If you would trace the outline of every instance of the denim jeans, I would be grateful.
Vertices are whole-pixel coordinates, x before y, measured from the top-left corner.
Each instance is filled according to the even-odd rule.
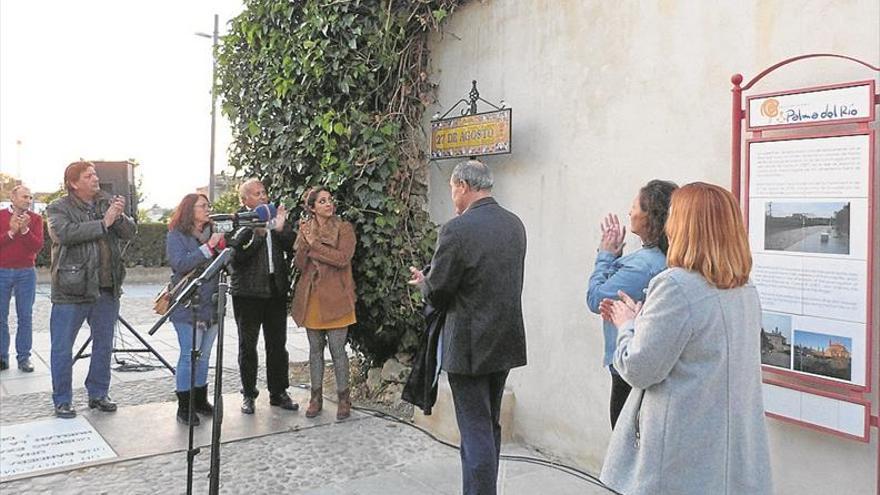
[[[176,370],[176,391],[190,391],[191,356],[192,342],[192,325],[187,323],[178,323],[173,323],[178,336],[180,352]],[[212,347],[217,336],[218,328],[216,324],[206,329],[200,325],[196,333],[196,345],[201,353],[198,360],[195,371],[195,387],[201,387],[206,385]]]
[[[8,321],[9,315],[10,299],[14,295],[16,303],[17,327],[15,345],[18,363],[30,358],[32,345],[32,310],[35,298],[36,272],[34,268],[11,269],[5,268],[0,268],[0,359],[9,363],[10,331]]]
[[[89,398],[101,398],[108,395],[110,383],[110,368],[115,324],[119,310],[119,299],[114,296],[112,292],[101,290],[98,300],[94,303],[74,304],[53,304],[50,319],[51,357],[51,371],[53,390],[53,401],[56,406],[64,403],[72,404],[72,361],[73,347],[78,332],[84,321],[88,321],[92,339],[89,370],[85,383]]]

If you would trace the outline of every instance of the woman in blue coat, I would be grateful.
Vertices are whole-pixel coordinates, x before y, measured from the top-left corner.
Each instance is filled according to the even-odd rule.
[[[196,414],[213,415],[213,406],[207,401],[207,378],[211,349],[217,334],[216,311],[212,298],[218,287],[218,275],[200,287],[200,303],[196,317],[196,344],[201,354],[196,362],[194,386],[191,390],[190,374],[192,367],[193,310],[188,305],[182,304],[173,311],[170,318],[177,333],[180,349],[176,373],[176,390],[178,401],[177,420],[189,425],[189,405],[190,393],[194,394],[194,407]],[[172,216],[166,241],[166,255],[173,272],[171,281],[174,286],[186,275],[196,270],[195,274],[205,267],[224,245],[224,236],[220,233],[213,233],[209,217],[211,206],[206,195],[191,193],[184,197]],[[198,415],[192,414],[192,423],[197,426],[200,422]]]
[[[666,252],[668,244],[664,228],[667,218],[671,195],[677,189],[677,185],[669,181],[653,180],[640,189],[632,203],[630,213],[630,231],[641,239],[641,248],[625,256],[622,255],[626,228],[621,226],[616,215],[608,214],[600,225],[602,236],[593,272],[590,278],[586,301],[591,312],[598,314],[601,301],[607,298],[616,299],[620,290],[637,301],[642,301],[650,280],[666,268]],[[617,330],[611,322],[603,321],[604,345],[603,366],[609,369],[612,381],[610,405],[610,420],[613,429],[631,388],[619,375],[612,364],[617,334]]]

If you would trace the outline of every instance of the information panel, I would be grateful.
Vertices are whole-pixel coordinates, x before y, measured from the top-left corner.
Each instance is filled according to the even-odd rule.
[[[857,390],[866,390],[869,375],[868,302],[870,242],[870,206],[873,130],[851,134],[750,140],[747,145],[748,187],[747,217],[750,243],[754,258],[752,278],[760,294],[763,311],[761,345],[762,363],[767,371],[798,375],[803,378]]]
[[[751,131],[764,129],[858,122],[868,122],[874,119],[874,81],[869,80],[838,85],[794,90],[786,92],[754,96],[747,99],[747,129]]]

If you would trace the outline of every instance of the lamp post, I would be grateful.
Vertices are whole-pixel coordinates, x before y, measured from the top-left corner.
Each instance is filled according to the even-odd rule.
[[[217,60],[216,56],[218,43],[218,31],[219,17],[216,13],[214,16],[214,24],[213,35],[200,32],[194,33],[198,36],[213,39],[212,52],[212,74],[211,97],[212,102],[211,117],[210,161],[209,167],[210,171],[208,191],[208,197],[210,202],[214,203],[215,189],[215,142],[216,120],[216,80]]]

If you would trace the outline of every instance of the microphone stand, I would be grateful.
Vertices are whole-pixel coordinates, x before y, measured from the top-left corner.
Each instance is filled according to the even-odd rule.
[[[226,308],[226,296],[228,288],[227,274],[224,269],[220,274],[217,295],[217,322],[218,328],[217,333],[216,368],[214,384],[214,412],[212,420],[212,429],[209,480],[209,495],[219,494],[220,452],[220,438],[224,412],[222,392],[223,349],[224,337],[224,323]]]
[[[218,417],[222,415],[222,398],[220,394],[220,387],[222,380],[222,330],[225,317],[226,273],[223,269],[231,260],[234,249],[228,246],[209,264],[201,274],[183,289],[160,321],[150,330],[151,334],[161,325],[178,305],[189,300],[193,311],[193,322],[191,348],[190,388],[188,419],[187,478],[187,495],[192,495],[194,457],[200,453],[200,448],[194,448],[194,433],[193,416],[196,414],[194,410],[194,392],[196,366],[201,353],[197,347],[196,337],[198,329],[197,317],[200,300],[200,287],[220,272],[222,285],[218,286],[217,312],[218,322],[218,339],[217,366],[215,374],[215,401],[220,400],[214,412],[212,421],[213,427],[211,452],[212,456],[211,483],[212,493],[218,493],[219,485],[219,451],[215,455],[215,445],[219,449],[220,425],[223,421],[218,421]],[[216,469],[214,462],[216,455]]]
[[[200,356],[200,351],[197,346],[197,339],[198,325],[197,318],[200,302],[200,291],[202,284],[202,277],[198,277],[191,285],[194,289],[191,296],[190,305],[192,312],[191,347],[190,353],[191,357],[190,374],[189,378],[188,411],[187,419],[188,427],[187,470],[187,495],[192,495],[194,457],[200,453],[200,448],[194,446],[194,429],[193,418],[195,415],[194,407],[195,401],[194,396],[195,372]]]

